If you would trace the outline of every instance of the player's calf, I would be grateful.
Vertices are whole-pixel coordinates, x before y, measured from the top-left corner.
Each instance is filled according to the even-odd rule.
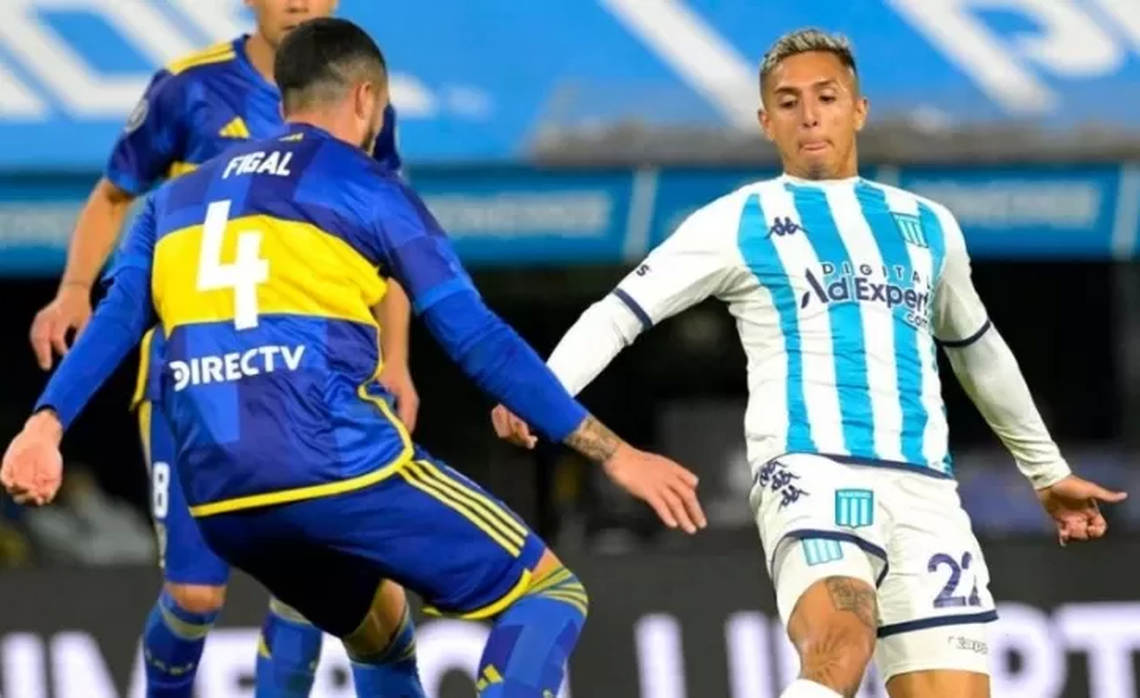
[[[164,587],[147,620],[144,632],[143,645],[146,670],[148,698],[190,698],[193,693],[193,685],[206,636],[219,615],[225,599],[225,587],[174,584],[168,583]]]
[[[788,625],[789,636],[801,659],[800,677],[782,694],[782,698],[833,698],[837,696],[852,697],[857,692],[874,651],[876,639],[876,593],[872,586],[860,579],[835,576],[816,581],[798,599]]]
[[[580,580],[547,549],[535,570],[534,579],[528,590],[498,618],[489,637],[479,665],[477,686],[479,698],[554,698],[561,689],[567,661],[577,643],[588,613],[588,597]]]
[[[403,698],[427,698],[419,679],[415,648],[415,629],[406,600],[405,592],[399,585],[385,581],[379,587],[368,614],[359,627],[343,641],[352,663],[353,680],[359,698],[387,698],[394,695]]]
[[[323,642],[323,632],[311,624],[297,611],[276,598],[272,598],[260,635],[255,680],[255,698],[306,698],[310,693],[313,684]]]

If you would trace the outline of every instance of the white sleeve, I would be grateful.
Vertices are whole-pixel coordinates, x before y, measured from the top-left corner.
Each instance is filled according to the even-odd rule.
[[[676,232],[651,252],[648,257],[620,282],[611,294],[589,307],[562,339],[548,360],[548,366],[572,395],[580,392],[627,346],[644,330],[677,313],[723,291],[737,269],[722,243],[726,222],[721,214],[724,204],[723,198],[699,210],[686,219]]]
[[[942,273],[934,293],[933,320],[934,337],[945,347],[969,343],[988,329],[989,321],[986,310],[972,283],[971,263],[961,229],[952,215],[943,208],[938,208],[937,213],[944,234],[945,254]]]
[[[610,294],[587,309],[564,336],[548,359],[547,365],[571,395],[576,395],[594,380],[601,371],[627,346],[633,342],[642,329],[641,323],[615,295]]]
[[[1019,469],[1037,489],[1047,487],[1069,475],[1071,471],[1041,418],[1013,353],[990,321],[972,282],[969,258],[961,230],[950,214],[943,210],[939,214],[946,241],[945,261],[940,282],[935,292],[933,326],[935,335],[945,350],[957,378],[988,424],[1012,455]]]

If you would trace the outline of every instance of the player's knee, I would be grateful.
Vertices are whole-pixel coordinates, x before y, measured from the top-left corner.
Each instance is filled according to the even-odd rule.
[[[213,586],[167,583],[165,588],[169,595],[179,607],[191,613],[200,614],[208,614],[215,613],[221,610],[225,602],[226,592],[226,586]]]
[[[569,603],[577,609],[585,619],[589,610],[589,597],[583,582],[548,548],[534,568],[531,584],[523,597],[536,596],[544,596]]]
[[[875,592],[873,588],[861,580],[843,577],[830,577],[814,584],[799,600],[788,625],[788,632],[801,658],[801,677],[829,687],[846,696],[853,696],[859,688],[875,648],[877,620]]]
[[[578,577],[570,570],[571,585],[581,602],[581,608],[583,619],[589,615],[590,601],[588,590]]]

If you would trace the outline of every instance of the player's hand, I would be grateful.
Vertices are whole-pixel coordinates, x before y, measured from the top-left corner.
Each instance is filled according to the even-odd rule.
[[[62,437],[62,428],[55,414],[49,411],[41,411],[28,420],[23,430],[13,440],[5,453],[0,471],[0,482],[18,504],[45,505],[53,500],[61,484],[62,476],[62,457],[58,446]]]
[[[414,432],[417,420],[420,400],[409,370],[406,366],[387,364],[382,370],[379,381],[395,398],[397,416],[407,429],[409,433]]]
[[[497,436],[515,445],[528,449],[533,449],[537,443],[537,438],[531,433],[528,425],[502,405],[497,405],[492,412],[492,422]]]
[[[77,337],[87,324],[92,314],[89,287],[76,284],[69,284],[61,287],[55,299],[38,312],[33,322],[30,334],[30,340],[39,365],[44,371],[51,370],[53,363],[53,350],[62,357],[69,349],[67,339],[69,331],[74,329]]]
[[[623,443],[602,466],[611,480],[635,497],[649,504],[667,526],[674,529],[679,527],[691,535],[708,525],[696,493],[698,478],[694,474],[668,458],[635,449]]]
[[[1128,494],[1108,490],[1095,483],[1070,475],[1049,487],[1037,490],[1038,497],[1048,514],[1054,519],[1058,533],[1061,546],[1065,546],[1068,542],[1094,539],[1102,537],[1107,532],[1107,523],[1099,509],[1098,502],[1117,503],[1126,499]]]

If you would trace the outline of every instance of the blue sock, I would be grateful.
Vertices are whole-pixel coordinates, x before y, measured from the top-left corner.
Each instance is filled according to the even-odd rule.
[[[560,567],[534,583],[525,595],[513,604],[495,623],[480,661],[477,687],[480,698],[554,698],[560,691],[567,661],[577,643],[588,612],[588,599],[584,587],[575,575],[564,567]]]
[[[165,589],[159,597],[146,621],[143,639],[146,679],[146,698],[191,698],[197,670],[207,634],[218,616],[220,611],[204,614],[191,613],[179,607]]]
[[[322,631],[306,621],[299,613],[276,599],[271,599],[269,610],[262,628],[256,667],[255,698],[307,698],[313,684],[323,640]]]
[[[415,650],[415,627],[409,612],[405,609],[405,615],[400,627],[387,649],[375,657],[352,659],[352,674],[358,698],[427,698],[419,678]]]

